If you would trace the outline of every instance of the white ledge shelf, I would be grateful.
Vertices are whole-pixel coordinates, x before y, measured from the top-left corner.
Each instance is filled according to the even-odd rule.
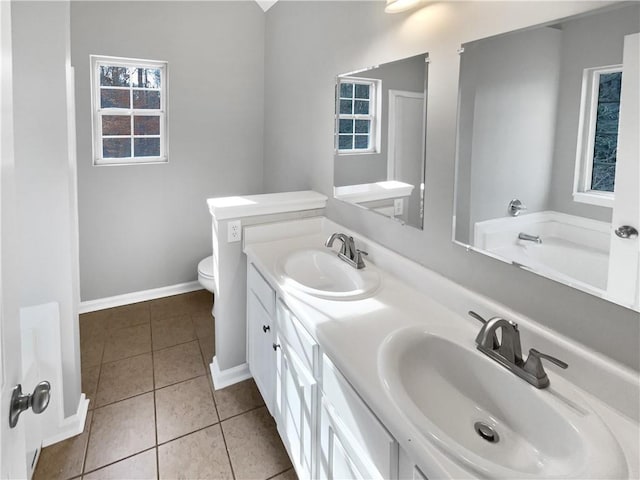
[[[406,197],[410,196],[414,188],[413,185],[397,181],[385,181],[381,182],[334,187],[334,195],[336,199],[357,203]]]
[[[211,215],[217,220],[281,213],[326,208],[327,196],[314,191],[307,191],[287,192],[279,193],[209,198],[207,202]]]

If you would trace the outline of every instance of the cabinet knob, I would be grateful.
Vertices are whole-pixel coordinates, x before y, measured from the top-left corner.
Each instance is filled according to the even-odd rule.
[[[265,333],[269,331],[270,331],[270,326],[266,325],[263,325],[262,328],[263,332]]]
[[[273,343],[272,346],[274,351],[277,351],[278,348],[280,348],[280,345],[275,343]]]

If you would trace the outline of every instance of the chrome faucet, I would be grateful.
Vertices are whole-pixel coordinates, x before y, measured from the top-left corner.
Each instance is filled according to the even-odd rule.
[[[519,329],[517,323],[498,317],[493,317],[487,321],[475,312],[469,310],[468,314],[483,323],[482,327],[476,338],[477,349],[535,387],[540,389],[548,387],[550,382],[547,374],[544,369],[541,359],[547,360],[564,369],[568,367],[566,363],[556,358],[531,348],[525,362],[522,355]],[[496,334],[497,330],[501,330],[501,339],[499,342]]]
[[[518,239],[526,241],[530,241],[538,244],[542,244],[542,240],[540,236],[538,235],[533,235],[527,234],[523,232],[519,232]]]
[[[325,241],[325,246],[331,248],[336,239],[341,241],[341,247],[338,256],[340,259],[357,269],[361,269],[365,268],[365,264],[361,255],[367,255],[367,252],[357,249],[353,237],[347,235],[342,233],[334,233]]]

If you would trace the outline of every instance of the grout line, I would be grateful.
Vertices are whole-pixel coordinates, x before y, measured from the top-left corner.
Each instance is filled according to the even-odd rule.
[[[291,470],[293,470],[295,471],[294,467],[290,467],[272,476],[267,478],[266,480],[270,480],[282,474]],[[297,478],[297,473],[296,476]]]
[[[150,328],[151,350],[152,376],[153,399],[154,413],[154,422],[155,444],[156,475],[156,479],[159,480],[160,474],[159,458],[158,437],[158,416],[157,411],[156,392],[155,369],[154,353],[153,344],[153,327],[150,319]],[[149,312],[150,316],[151,318],[151,312]],[[149,306],[146,307],[150,310]]]
[[[257,406],[252,407],[249,409],[240,413],[235,414],[228,417],[222,420],[220,420],[220,423],[222,423],[235,418],[254,411],[264,407],[266,408],[266,404],[262,404]]]
[[[135,456],[140,454],[145,453],[153,449],[156,449],[156,445],[137,452],[104,465],[99,466],[99,467],[83,473],[83,475],[84,475],[95,472],[101,469],[111,466],[115,464],[129,459]]]
[[[157,445],[158,447],[163,446],[175,441],[191,435],[212,427],[219,426],[221,422],[219,421],[214,422],[216,423],[209,424],[205,426],[200,427],[195,430],[180,435],[165,441],[164,441]]]

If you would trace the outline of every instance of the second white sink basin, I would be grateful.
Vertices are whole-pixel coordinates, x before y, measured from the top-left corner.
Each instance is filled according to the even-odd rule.
[[[358,270],[339,259],[335,251],[327,249],[319,249],[308,248],[294,251],[281,258],[276,265],[276,272],[286,286],[308,294],[322,298],[338,300],[351,300],[364,298],[374,293],[380,283],[380,276],[378,272],[369,267]]]
[[[425,331],[423,327],[411,327],[392,333],[380,348],[378,368],[390,398],[402,415],[415,425],[421,435],[474,476],[493,478],[627,478],[626,460],[617,442],[607,427],[576,390],[565,382],[562,389],[554,389],[554,385],[544,390],[536,389],[475,349],[473,345],[463,345]]]

